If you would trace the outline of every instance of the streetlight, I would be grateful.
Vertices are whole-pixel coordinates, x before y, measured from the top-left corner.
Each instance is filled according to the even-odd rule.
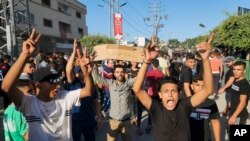
[[[99,4],[96,6],[103,7],[105,6]]]
[[[127,3],[127,2],[124,3],[119,6],[122,7],[128,4]]]
[[[200,27],[205,28],[205,25],[201,23],[199,25]]]

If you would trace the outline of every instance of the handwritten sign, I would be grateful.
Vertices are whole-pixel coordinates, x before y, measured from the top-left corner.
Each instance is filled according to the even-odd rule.
[[[102,45],[98,45],[94,47],[95,54],[95,58],[94,61],[96,61],[108,59],[122,60],[129,61],[138,62],[142,62],[144,57],[142,56],[143,48],[139,47],[131,47],[122,45],[110,44],[104,44]]]

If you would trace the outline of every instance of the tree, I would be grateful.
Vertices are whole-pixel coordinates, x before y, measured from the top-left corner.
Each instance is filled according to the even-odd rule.
[[[240,50],[246,51],[250,51],[250,14],[246,14],[243,16],[231,16],[214,29],[215,35],[214,41],[213,42],[213,46],[221,48],[226,48]]]
[[[168,43],[169,45],[169,47],[179,47],[181,43],[180,42],[178,39],[169,39]]]
[[[88,52],[92,52],[94,46],[102,44],[113,44],[115,43],[115,39],[114,38],[110,38],[104,35],[99,35],[99,34],[97,35],[92,35],[84,36],[80,41],[80,42],[83,47],[87,47],[88,51]]]
[[[207,37],[208,39],[208,35],[201,35],[199,36],[194,38],[188,39],[187,39],[181,43],[183,46],[186,46],[186,48],[193,48],[194,47],[199,43],[206,40]]]

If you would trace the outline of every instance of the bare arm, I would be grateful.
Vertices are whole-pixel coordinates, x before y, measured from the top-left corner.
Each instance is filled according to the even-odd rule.
[[[187,97],[188,97],[192,96],[190,88],[190,83],[184,83],[184,90]]]
[[[223,64],[221,60],[220,69],[220,79],[222,79],[223,71]]]
[[[133,90],[135,94],[142,104],[149,110],[152,102],[152,100],[150,96],[149,97],[146,91],[142,89],[142,87],[146,74],[147,69],[152,60],[152,59],[156,58],[159,53],[159,51],[156,47],[155,44],[155,40],[153,36],[152,41],[152,43],[147,45],[146,51],[146,55],[144,59],[144,62],[141,67],[138,73],[133,86]]]
[[[218,93],[220,94],[224,93],[225,90],[232,85],[235,79],[235,77],[230,77],[229,79],[223,87],[219,89]]]
[[[104,77],[100,76],[100,74],[98,72],[98,68],[96,67],[94,67],[92,73],[93,78],[95,79],[97,83],[102,83],[104,85],[108,85],[108,83],[106,79]]]
[[[78,58],[81,58],[80,61],[80,66],[84,76],[85,87],[81,89],[80,96],[80,98],[85,98],[83,97],[91,96],[93,88],[93,81],[91,73],[92,69],[92,66],[90,64],[90,60],[87,53],[87,49],[85,47],[84,51],[84,55],[85,56],[81,57],[80,53],[78,54]]]
[[[16,87],[15,88],[15,84],[21,73],[22,72],[26,62],[31,56],[34,52],[35,51],[35,47],[40,38],[40,33],[37,37],[36,32],[33,28],[33,30],[29,38],[24,42],[22,47],[22,51],[16,62],[14,64],[10,69],[6,75],[2,83],[2,89],[7,93],[9,98],[13,101],[15,105],[20,106],[22,102],[23,93]]]
[[[215,140],[213,141],[220,141],[221,139],[221,131],[220,120],[218,119],[212,119],[211,121],[213,132],[214,138]]]
[[[28,130],[24,135],[24,137],[25,141],[28,141]]]
[[[166,76],[170,76],[170,74],[169,67],[167,67],[166,66],[165,71]]]
[[[203,89],[199,92],[194,94],[191,98],[191,103],[193,107],[195,107],[202,103],[213,91],[213,80],[211,68],[209,59],[208,58],[210,53],[211,47],[210,42],[211,44],[212,38],[213,40],[214,33],[212,33],[209,38],[208,42],[203,42],[198,45],[197,44],[197,48],[202,50],[204,50],[199,52],[202,58],[204,72],[203,74],[204,84]]]
[[[67,63],[66,68],[66,73],[67,81],[68,83],[72,83],[75,79],[75,75],[73,74],[73,70],[72,72],[74,65],[73,67],[74,63],[74,60],[76,56],[77,44],[76,38],[74,41],[73,50],[73,51]]]
[[[150,108],[152,101],[151,97],[150,96],[149,97],[147,93],[142,87],[146,74],[148,66],[149,66],[149,60],[148,63],[143,63],[138,73],[133,86],[133,90],[135,94],[140,101],[144,106],[145,107],[147,108],[145,109],[150,109]]]
[[[240,95],[240,100],[239,104],[236,109],[232,116],[230,117],[228,122],[229,124],[230,125],[235,124],[236,119],[238,116],[242,111],[245,107],[248,99],[247,100],[247,95]]]

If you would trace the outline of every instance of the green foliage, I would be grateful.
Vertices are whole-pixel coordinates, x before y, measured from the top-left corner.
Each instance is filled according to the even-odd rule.
[[[213,46],[224,48],[238,49],[249,50],[250,48],[250,14],[247,14],[243,16],[231,16],[214,29],[215,35],[214,41],[213,42]]]
[[[91,52],[94,46],[102,44],[113,44],[115,43],[115,39],[107,37],[108,36],[101,35],[97,34],[99,35],[92,35],[84,36],[80,41],[80,42],[83,47],[87,47],[89,53],[90,52]]]
[[[208,37],[208,35],[201,35],[199,36],[194,38],[188,39],[186,39],[183,43],[182,41],[182,45],[186,47],[187,48],[191,48],[195,46],[199,43],[203,41],[207,41],[206,40]]]
[[[181,44],[179,40],[177,39],[169,39],[168,44],[169,42],[169,46],[170,45],[173,47],[177,47]]]

